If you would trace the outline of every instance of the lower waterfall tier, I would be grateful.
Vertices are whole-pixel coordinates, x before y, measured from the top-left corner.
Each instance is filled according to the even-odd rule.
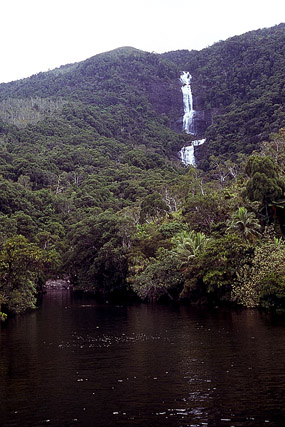
[[[195,147],[203,144],[206,140],[207,139],[203,139],[199,140],[194,140],[190,146],[186,146],[181,149],[179,153],[182,163],[184,163],[186,166],[191,165],[195,166],[195,158],[194,149]]]

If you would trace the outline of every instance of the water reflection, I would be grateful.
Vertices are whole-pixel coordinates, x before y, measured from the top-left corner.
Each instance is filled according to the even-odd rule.
[[[283,396],[285,387],[284,366],[284,320],[252,311],[207,310],[195,308],[150,305],[126,306],[98,305],[94,300],[83,297],[77,298],[67,291],[52,291],[44,299],[43,305],[37,312],[16,318],[0,334],[0,386],[1,412],[0,425],[51,425],[110,426],[118,425],[145,426],[220,426],[224,425],[245,426],[267,425],[280,426],[284,424]]]

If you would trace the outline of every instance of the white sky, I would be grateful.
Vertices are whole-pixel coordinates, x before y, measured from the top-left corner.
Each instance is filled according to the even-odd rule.
[[[36,73],[86,59],[96,54],[123,46],[131,46],[147,51],[162,52],[181,49],[202,49],[220,40],[249,31],[272,26],[285,21],[285,0],[134,0],[0,0],[0,33],[1,47],[0,82],[7,82],[29,76]]]

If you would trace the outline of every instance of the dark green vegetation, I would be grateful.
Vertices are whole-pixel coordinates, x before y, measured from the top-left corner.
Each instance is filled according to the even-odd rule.
[[[177,65],[190,71],[193,77],[194,108],[205,110],[213,117],[213,122],[206,132],[206,136],[209,143],[207,147],[208,157],[204,152],[203,168],[209,168],[208,155],[224,155],[225,159],[230,158],[235,161],[239,152],[249,154],[256,148],[257,144],[267,139],[270,132],[277,132],[284,124],[285,117],[284,106],[285,93],[284,78],[285,69],[284,42],[285,25],[281,24],[270,29],[255,31],[231,38],[224,42],[217,43],[211,47],[198,52],[193,51],[189,52],[184,51],[167,53],[163,57],[174,61]]]
[[[131,297],[185,299],[191,302],[233,302],[248,306],[283,307],[285,298],[284,190],[285,156],[284,117],[285,24],[270,29],[256,31],[218,43],[199,52],[179,51],[161,55],[143,52],[132,48],[122,48],[27,79],[0,85],[0,301],[3,310],[18,312],[34,306],[36,293],[47,276],[60,277],[68,275],[76,288],[94,292],[105,298]],[[189,70],[193,77],[194,104],[201,116],[201,133],[206,126],[207,143],[197,152],[199,168],[184,168],[176,156],[182,146],[189,144],[195,137],[178,133],[183,112],[179,75],[182,70]]]

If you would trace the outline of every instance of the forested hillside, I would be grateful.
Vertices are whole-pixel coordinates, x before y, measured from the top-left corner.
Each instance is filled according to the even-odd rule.
[[[0,85],[0,302],[3,311],[20,312],[35,305],[37,292],[48,277],[69,277],[75,288],[93,291],[102,297],[154,299],[185,299],[191,302],[209,302],[217,304],[223,301],[250,306],[283,306],[285,294],[285,247],[282,234],[285,230],[284,199],[285,148],[284,127],[284,58],[285,24],[273,28],[256,31],[221,42],[201,51],[178,51],[160,55],[126,47],[95,56],[80,63],[68,65],[18,81]],[[182,166],[177,152],[196,137],[182,132],[183,105],[179,77],[183,69],[191,72],[195,108],[202,115],[200,134],[205,133],[207,140],[197,153],[198,168]]]
[[[193,91],[196,96],[197,108],[211,112],[213,123],[208,129],[206,135],[208,141],[207,152],[211,154],[223,154],[235,160],[237,152],[251,153],[258,143],[267,138],[271,132],[277,132],[283,126],[285,117],[284,109],[285,93],[284,83],[285,71],[285,54],[284,39],[285,25],[281,24],[270,29],[254,31],[222,41],[199,52],[193,51],[181,51],[164,54],[163,57],[173,61],[181,67],[190,71],[193,76]],[[208,162],[204,162],[203,167],[209,167]]]

